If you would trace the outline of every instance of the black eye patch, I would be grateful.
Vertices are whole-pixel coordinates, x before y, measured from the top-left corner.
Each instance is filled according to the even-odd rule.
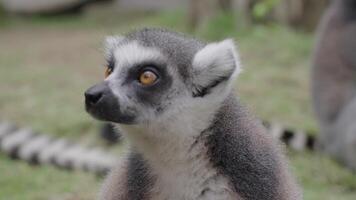
[[[166,96],[172,84],[172,78],[169,74],[167,70],[167,65],[165,62],[161,62],[157,61],[151,61],[143,62],[130,68],[127,73],[127,76],[123,84],[129,86],[131,92],[135,95],[137,100],[142,103],[147,105],[156,106],[162,101],[163,96]],[[145,70],[149,70],[155,73],[158,77],[155,83],[151,85],[146,86],[141,84],[139,80],[139,77]]]
[[[142,73],[147,70],[152,71],[157,77],[157,83],[161,81],[161,79],[164,79],[167,74],[166,64],[163,62],[152,61],[152,62],[147,61],[133,66],[128,70],[127,76],[124,83],[122,84],[129,84],[134,82],[134,84],[138,84],[138,86],[145,87],[151,87],[155,85],[155,84],[151,86],[143,86],[140,84],[139,83],[139,78]]]

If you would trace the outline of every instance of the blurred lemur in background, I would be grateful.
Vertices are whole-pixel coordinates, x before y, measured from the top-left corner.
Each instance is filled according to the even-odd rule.
[[[86,109],[94,117],[103,121],[108,121],[118,124],[130,143],[129,152],[107,178],[100,194],[101,200],[116,200],[177,199],[193,200],[202,199],[238,199],[291,200],[302,199],[301,194],[292,176],[276,141],[265,130],[261,123],[252,117],[232,93],[231,89],[234,79],[240,72],[239,58],[232,40],[206,44],[196,39],[162,29],[145,29],[128,34],[123,37],[112,37],[107,40],[107,57],[108,63],[105,80],[88,89],[85,94]]]
[[[326,13],[319,28],[319,39],[317,43],[313,65],[312,88],[313,93],[314,105],[321,129],[320,140],[322,150],[332,155],[352,169],[356,170],[356,0],[335,0]]]

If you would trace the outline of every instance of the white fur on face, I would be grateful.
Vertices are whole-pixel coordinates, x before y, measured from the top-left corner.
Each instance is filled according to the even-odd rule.
[[[234,78],[241,70],[238,56],[236,52],[234,43],[230,38],[223,41],[209,44],[196,53],[192,62],[193,68],[193,83],[202,87],[207,86],[213,82],[221,78],[228,77],[227,81],[213,88],[215,94],[208,97],[191,99],[191,93],[183,90],[190,88],[181,84],[183,84],[178,77],[174,78],[172,87],[178,89],[180,94],[174,98],[169,100],[171,104],[164,115],[157,117],[160,122],[171,120],[173,121],[181,115],[183,119],[188,119],[192,116],[199,118],[208,114],[203,110],[208,108],[208,112],[211,116],[215,109],[230,91],[231,83]],[[130,98],[126,95],[130,93],[129,88],[122,88],[121,84],[129,67],[139,64],[148,60],[163,60],[168,59],[156,48],[142,46],[136,41],[117,45],[112,52],[115,62],[115,67],[114,71],[107,79],[112,90],[120,102],[120,108],[122,111],[131,106],[143,111],[139,118],[146,119],[153,119],[157,118],[153,109],[149,109],[146,105],[141,105]],[[108,43],[115,44],[118,39],[114,37],[108,39]],[[173,75],[177,73],[174,68],[167,68],[168,72]]]
[[[141,46],[138,42],[134,41],[124,45],[122,45],[118,47],[114,50],[114,57],[117,64],[115,65],[120,66],[132,66],[136,64],[139,64],[148,60],[152,60],[163,59],[165,58],[160,51],[154,48],[147,47]]]
[[[106,36],[104,43],[105,51],[105,55],[107,58],[111,56],[110,55],[114,49],[118,46],[120,42],[124,40],[124,37],[120,36],[108,36],[107,38]]]

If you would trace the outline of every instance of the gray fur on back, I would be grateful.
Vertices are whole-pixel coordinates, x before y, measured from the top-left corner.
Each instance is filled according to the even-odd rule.
[[[235,98],[231,94],[224,102],[210,127],[206,131],[210,133],[207,137],[206,143],[209,149],[209,154],[210,160],[218,170],[230,180],[236,192],[244,199],[266,200],[279,199],[298,199],[298,193],[295,187],[288,177],[282,177],[287,173],[282,165],[280,155],[276,147],[268,136],[261,124],[257,120],[250,116],[245,108],[239,104]]]

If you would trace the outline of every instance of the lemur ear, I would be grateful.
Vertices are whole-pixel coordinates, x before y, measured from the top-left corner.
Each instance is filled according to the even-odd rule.
[[[215,43],[211,43],[207,45],[202,49],[195,54],[193,61],[193,97],[201,97],[209,93],[216,87],[224,83],[228,83],[232,80],[234,76],[238,74],[241,70],[237,53],[235,49],[235,45],[232,39],[227,39],[220,42]]]

